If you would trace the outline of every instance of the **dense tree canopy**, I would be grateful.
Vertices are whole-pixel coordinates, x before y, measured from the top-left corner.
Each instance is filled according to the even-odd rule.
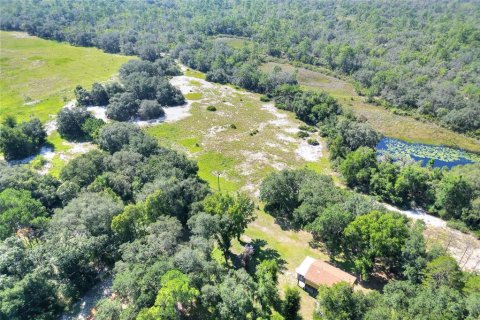
[[[167,3],[126,1],[119,4],[103,1],[92,7],[90,0],[71,8],[68,1],[57,1],[54,6],[41,2],[24,0],[12,2],[4,1],[0,28],[8,30],[23,30],[41,37],[63,41],[83,46],[96,46],[107,52],[139,55],[146,61],[153,61],[169,51],[189,66],[208,73],[209,79],[220,82],[228,81],[249,88],[261,88],[261,75],[248,64],[237,64],[238,60],[257,59],[261,53],[275,57],[329,68],[339,74],[350,76],[357,84],[358,90],[372,99],[379,97],[388,105],[412,110],[425,117],[435,118],[455,130],[474,133],[479,127],[479,81],[476,71],[479,54],[478,24],[479,10],[475,2],[467,1],[444,2],[430,1],[419,3],[399,2],[394,6],[378,1],[363,3],[352,1],[339,2],[329,1],[319,3],[315,1],[285,0],[268,3],[241,1],[233,2],[173,1]],[[254,43],[253,47],[237,53],[211,38],[223,34],[250,38]]]
[[[24,122],[17,124],[14,118],[7,118],[0,126],[0,150],[3,154],[6,160],[13,160],[25,158],[36,153],[45,142],[46,137],[46,133],[41,123],[38,118],[34,118],[27,122]]]

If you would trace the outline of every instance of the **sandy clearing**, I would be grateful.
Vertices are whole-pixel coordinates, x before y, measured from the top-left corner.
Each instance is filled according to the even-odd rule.
[[[210,128],[209,128],[206,134],[205,133],[205,137],[211,138],[215,136],[217,133],[222,132],[228,130],[223,126],[214,126]]]
[[[267,103],[261,107],[261,109],[267,111],[273,115],[278,119],[287,119],[289,115],[281,113],[274,105],[274,103]]]
[[[436,227],[446,227],[446,222],[443,220],[437,217],[432,216],[428,214],[423,210],[420,209],[402,210],[394,206],[388,204],[382,203],[383,206],[389,210],[392,211],[400,213],[414,220],[422,220],[428,225]]]
[[[34,37],[25,32],[10,32],[10,35],[18,39],[29,38],[31,38]]]
[[[43,146],[42,148],[41,146],[39,153],[22,159],[8,161],[9,164],[13,165],[17,165],[26,164],[30,162],[38,156],[41,156],[48,160],[53,158],[55,154],[52,148],[51,147]]]
[[[106,107],[96,106],[89,106],[88,108],[87,106],[87,111],[91,112],[92,116],[96,118],[101,119],[106,122],[108,122],[111,120],[107,118],[106,113]]]
[[[302,140],[296,150],[295,149],[295,154],[306,161],[313,162],[317,161],[321,158],[323,154],[322,149],[324,148],[320,144],[315,146],[313,145],[308,144],[308,142],[304,140]]]
[[[403,210],[388,204],[380,203],[389,210],[400,213],[414,220],[421,220],[425,222],[426,226],[425,234],[428,241],[439,242],[457,261],[460,267],[464,270],[478,272],[480,272],[480,240],[469,234],[465,234],[457,230],[448,227],[446,221],[428,214],[423,210],[417,209],[407,210]]]
[[[285,135],[281,133],[276,135],[277,139],[283,142],[292,143],[292,142],[296,142],[298,140],[290,136]]]

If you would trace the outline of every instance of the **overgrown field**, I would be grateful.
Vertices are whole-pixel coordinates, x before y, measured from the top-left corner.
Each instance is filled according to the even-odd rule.
[[[343,80],[303,68],[296,68],[289,64],[273,62],[268,62],[262,66],[262,70],[267,71],[271,70],[276,66],[280,66],[284,71],[291,72],[297,72],[297,78],[301,86],[312,89],[319,89],[327,92],[338,100],[345,108],[350,109],[359,117],[365,117],[370,124],[377,130],[384,134],[385,136],[402,140],[427,144],[444,145],[476,152],[480,152],[480,141],[449,130],[433,123],[424,122],[417,120],[412,117],[395,114],[381,106],[377,106],[365,102],[365,98],[358,95],[351,84]]]
[[[32,115],[38,117],[43,122],[49,119],[50,115],[56,114],[66,102],[73,98],[73,90],[77,84],[88,87],[94,82],[106,81],[116,73],[121,65],[133,57],[108,54],[94,48],[86,48],[76,47],[63,43],[40,39],[36,37],[29,36],[25,33],[0,31],[0,118],[9,115],[14,115],[18,121],[26,120]]]
[[[272,102],[260,102],[260,95],[236,89],[230,86],[214,84],[202,79],[202,74],[185,71],[188,76],[174,77],[173,84],[183,91],[191,107],[189,111],[191,115],[177,122],[160,124],[146,129],[150,134],[158,138],[162,144],[179,148],[191,154],[198,163],[201,177],[210,182],[213,188],[224,190],[237,190],[241,188],[254,193],[262,180],[269,172],[289,167],[308,167],[318,171],[331,172],[329,165],[325,146],[323,142],[318,146],[310,146],[306,140],[297,137],[298,127],[303,123],[294,118],[293,114],[276,110]],[[318,134],[314,132],[311,137],[320,141]],[[207,107],[215,107],[216,111],[209,111]]]

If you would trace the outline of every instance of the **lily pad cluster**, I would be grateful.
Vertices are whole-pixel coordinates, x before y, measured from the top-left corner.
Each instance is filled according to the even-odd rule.
[[[377,146],[377,152],[379,155],[383,155],[387,154],[395,159],[401,159],[408,156],[416,160],[422,160],[424,166],[429,160],[433,159],[436,162],[446,164],[450,167],[457,165],[476,162],[480,162],[480,155],[462,150],[449,147],[415,143],[410,143],[401,140],[389,138],[383,138]]]

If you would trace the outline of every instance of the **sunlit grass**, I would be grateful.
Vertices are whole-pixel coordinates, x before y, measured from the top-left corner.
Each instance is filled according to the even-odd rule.
[[[205,75],[204,73],[195,70],[189,69],[187,69],[184,73],[185,77],[186,76],[192,77],[204,80],[206,76]]]
[[[15,116],[18,121],[28,120],[30,116],[38,117],[43,122],[48,120],[52,114],[56,114],[65,103],[73,98],[73,90],[77,84],[90,88],[93,82],[99,82],[106,81],[116,73],[121,65],[133,57],[108,54],[94,48],[75,47],[67,44],[28,36],[22,33],[0,31],[0,56],[2,56],[0,74],[0,118],[10,115]]]
[[[196,92],[190,92],[192,93],[187,93],[184,95],[187,100],[198,100],[202,99],[203,96],[202,93]]]

